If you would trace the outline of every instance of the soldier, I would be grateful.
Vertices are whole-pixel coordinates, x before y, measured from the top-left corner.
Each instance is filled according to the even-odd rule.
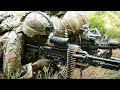
[[[85,41],[81,40],[83,38],[89,38],[91,34],[92,35],[94,36],[95,35],[88,30],[90,30],[89,27],[89,21],[85,15],[78,11],[67,11],[63,17],[61,18],[57,18],[59,17],[53,16],[51,17],[51,21],[53,22],[55,30],[49,37],[55,35],[55,36],[64,37],[68,37],[70,39],[70,43],[79,45],[81,43]],[[67,68],[63,68],[60,73],[59,76],[63,78],[65,77],[66,69]],[[101,51],[103,51],[104,50],[97,52],[98,54],[96,55],[101,54],[99,57],[105,53]]]
[[[0,63],[1,61],[0,66],[2,66],[3,53],[3,49],[4,41],[8,38],[3,39],[5,33],[12,30],[12,29],[17,27],[18,25],[19,27],[20,21],[21,20],[16,17],[12,15],[10,15],[5,11],[1,11],[0,14],[0,36],[1,34],[0,39]]]
[[[47,40],[49,35],[53,30],[53,25],[48,16],[44,13],[39,11],[34,11],[36,12],[29,12],[20,20],[16,19],[18,18],[13,17],[10,19],[6,20],[6,19],[1,23],[0,28],[1,32],[6,31],[5,34],[2,35],[3,53],[3,70],[6,75],[11,75],[13,76],[17,71],[19,75],[18,77],[20,77],[21,72],[22,68],[22,62],[27,62],[22,58],[26,55],[24,54],[25,48],[25,44],[27,43],[37,45],[41,45],[45,44]],[[14,20],[14,25],[13,23]]]
[[[81,39],[83,38],[87,38],[94,37],[98,36],[96,37],[101,37],[101,35],[97,29],[95,28],[90,30],[96,31],[95,35],[94,33],[90,31],[89,26],[89,21],[86,16],[86,15],[82,13],[79,11],[67,11],[63,17],[64,18],[60,18],[53,16],[51,17],[51,21],[53,22],[55,30],[55,32],[51,33],[51,35],[49,36],[56,35],[54,36],[66,37],[70,38],[70,43],[80,45],[80,43],[85,43],[83,42],[87,43],[83,40]],[[103,54],[105,58],[107,58],[111,56],[112,55],[111,51],[109,52],[108,50],[104,52],[102,50],[98,50],[97,52],[96,50],[96,55],[100,57],[103,57]]]
[[[3,54],[3,49],[2,36],[0,36],[0,67],[2,67],[2,62],[3,56],[2,58]],[[10,16],[6,13],[7,12],[1,11],[0,14],[0,23],[5,19]],[[0,29],[0,33],[1,32],[0,34],[2,33]]]
[[[60,18],[56,16],[51,16],[51,20],[53,23],[55,30],[55,31],[50,34],[49,38],[52,36],[56,36],[61,37],[68,38],[70,39],[70,43],[72,44],[76,44],[79,45],[78,43],[80,42],[81,38],[83,35],[83,31],[84,31],[82,27],[84,24],[88,24],[89,23],[86,17],[77,11],[67,11],[64,16]],[[64,78],[66,77],[65,74],[66,76],[65,72],[66,74],[66,69],[64,65],[61,64],[59,65],[65,68],[61,68],[61,70],[59,74],[58,73],[58,78]],[[50,44],[52,44],[51,42]]]
[[[84,31],[82,27],[82,26],[86,24],[89,24],[89,22],[85,15],[82,15],[80,12],[76,11],[67,11],[63,17],[64,18],[59,19],[61,18],[55,17],[56,16],[51,17],[51,21],[53,22],[54,26],[55,30],[56,28],[55,32],[54,32],[50,35],[54,34],[53,35],[62,37],[66,37],[70,38],[70,43],[77,44],[78,44],[78,43],[80,40],[83,34],[83,30]]]

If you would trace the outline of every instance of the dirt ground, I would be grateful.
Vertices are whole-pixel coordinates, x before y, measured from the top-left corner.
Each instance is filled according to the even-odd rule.
[[[115,78],[120,79],[120,70],[118,71],[106,69],[99,67],[89,66],[89,67],[82,71],[82,75],[81,78],[84,79],[110,79]],[[120,58],[120,50],[118,49],[114,50],[113,51],[113,55],[111,56],[118,58]]]
[[[81,78],[84,79],[115,79],[113,78],[117,79],[120,79],[120,70],[118,71],[106,69],[99,67],[89,66],[89,67],[85,69],[82,71],[82,75]],[[112,57],[119,58],[120,58],[120,49],[116,49],[112,51],[113,55],[112,53]],[[118,39],[114,39],[116,40],[120,40],[119,37]],[[77,69],[76,73],[78,71]],[[77,74],[76,75],[77,77]]]

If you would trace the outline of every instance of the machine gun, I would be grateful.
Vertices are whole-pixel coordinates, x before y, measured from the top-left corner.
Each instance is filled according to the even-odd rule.
[[[81,50],[77,45],[71,44],[69,42],[69,38],[65,38],[52,36],[50,39],[50,42],[54,43],[54,45],[49,45],[37,46],[29,44],[26,44],[26,50],[32,50],[36,51],[36,55],[39,56],[43,56],[47,59],[48,59],[53,63],[59,64],[57,63],[62,62],[66,62],[67,64],[67,78],[71,78],[72,77],[72,73],[74,69],[76,66],[76,62],[83,63],[87,63],[91,65],[99,65],[105,68],[116,69],[114,70],[119,70],[120,66],[120,60],[116,60],[108,59],[101,58],[90,55],[86,52]],[[77,50],[76,48],[77,46]]]

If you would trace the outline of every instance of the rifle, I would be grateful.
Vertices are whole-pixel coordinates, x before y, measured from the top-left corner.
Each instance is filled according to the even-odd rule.
[[[119,41],[112,41],[110,44],[108,40],[108,43],[96,43],[94,39],[90,39],[90,38],[82,38],[82,40],[81,43],[78,44],[81,46],[82,49],[90,53],[89,54],[92,54],[92,52],[91,51],[94,51],[98,49],[119,49],[120,47]],[[114,43],[114,42],[117,42],[117,43]],[[113,42],[113,43],[112,43]]]
[[[36,51],[36,55],[39,56],[43,56],[47,59],[48,59],[53,63],[59,64],[57,63],[62,62],[66,62],[67,64],[67,77],[70,78],[72,74],[71,74],[76,66],[76,62],[82,63],[86,63],[92,65],[99,65],[103,67],[103,68],[107,68],[117,70],[119,70],[120,66],[120,60],[105,59],[103,58],[97,57],[90,55],[85,51],[79,50],[81,49],[75,50],[76,45],[72,44],[69,43],[69,38],[65,38],[53,36],[51,36],[50,41],[51,42],[55,44],[53,45],[46,45],[48,44],[41,46],[39,45],[37,46],[29,44],[26,44],[26,50],[32,50]]]
[[[112,49],[115,49],[120,48],[120,44],[119,43],[118,45],[119,41],[114,42],[110,37],[106,37],[106,36],[100,34],[99,30],[97,28],[91,29],[89,29],[89,25],[86,24],[82,26],[84,27],[82,28],[84,32],[83,33],[83,37],[81,37],[81,40],[76,42],[76,44],[77,44],[82,47],[80,48],[86,51],[90,54],[93,55],[97,53],[95,52],[99,49],[105,49],[109,50],[108,55],[111,55],[107,57],[110,58],[111,58],[112,53]],[[101,41],[99,43],[95,41]],[[101,42],[102,40],[102,44]],[[112,44],[111,42],[112,40]]]

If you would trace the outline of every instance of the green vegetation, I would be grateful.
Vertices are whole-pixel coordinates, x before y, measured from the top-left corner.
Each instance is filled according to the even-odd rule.
[[[20,76],[20,70],[19,69],[15,69],[17,70],[13,73],[5,71],[7,72],[3,73],[3,77],[6,79],[18,79]]]
[[[44,66],[43,69],[39,70],[35,72],[33,72],[33,77],[31,78],[36,79],[58,79],[58,72],[55,72],[53,75],[53,69],[49,67],[51,66]],[[15,73],[6,73],[6,74],[2,72],[2,74],[0,74],[1,77],[5,79],[20,79],[20,74],[18,69]],[[28,78],[24,78],[22,79],[26,79]]]
[[[57,79],[58,77],[57,78],[58,74],[57,72],[53,74],[52,71],[54,70],[49,67],[44,66],[42,70],[38,70],[35,74],[36,74],[35,79]],[[50,70],[50,71],[49,72],[49,70]]]
[[[118,73],[109,73],[111,74],[106,74],[103,79],[120,79],[120,74]]]
[[[120,38],[120,11],[89,11],[87,12],[86,13],[86,14],[90,22],[90,28],[95,28],[95,27],[99,29],[102,34],[105,34],[113,38]]]

